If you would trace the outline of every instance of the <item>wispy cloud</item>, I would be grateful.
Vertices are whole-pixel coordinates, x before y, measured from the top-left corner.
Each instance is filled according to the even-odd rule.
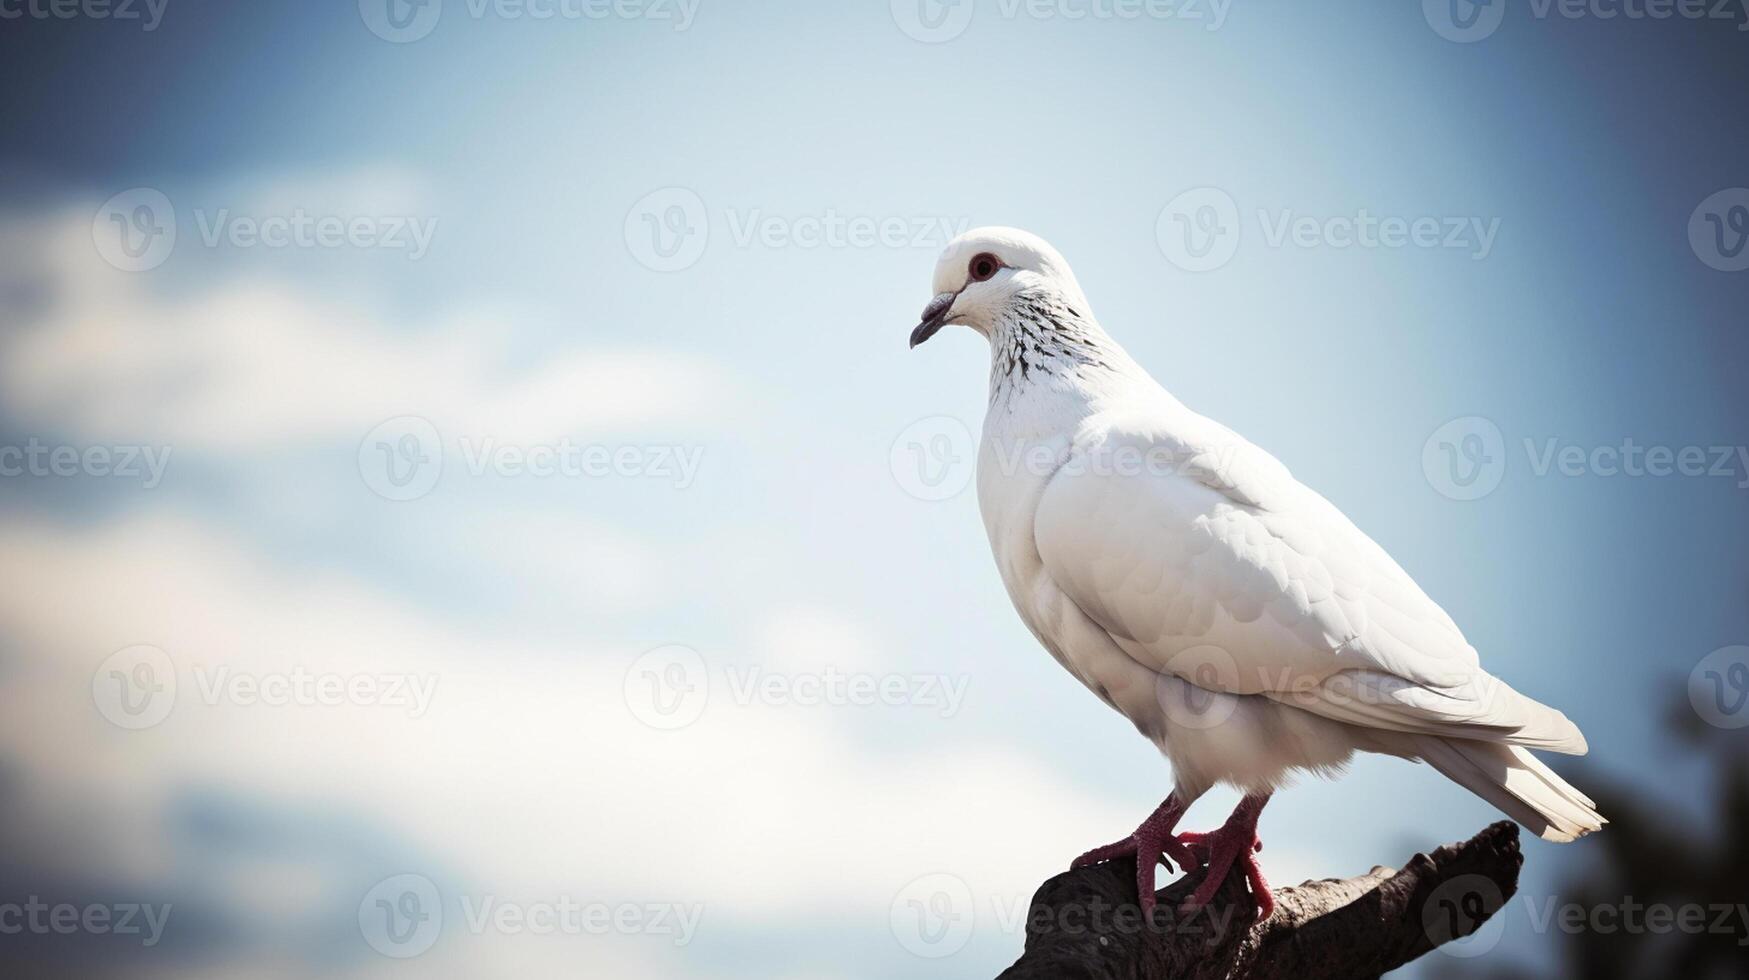
[[[197,289],[178,289],[104,265],[93,253],[89,214],[63,212],[5,226],[0,253],[16,263],[8,276],[14,298],[5,311],[18,325],[0,338],[0,406],[15,423],[95,441],[169,443],[184,451],[262,452],[298,440],[357,440],[383,419],[405,415],[426,417],[445,433],[520,444],[655,431],[710,433],[746,394],[744,387],[710,361],[658,347],[605,347],[585,342],[533,358],[518,356],[515,317],[494,311],[461,311],[434,323],[399,323],[281,279],[236,273]]]
[[[1120,826],[1124,818],[1011,751],[962,739],[922,756],[872,757],[825,711],[714,710],[685,731],[665,732],[646,727],[626,702],[626,672],[638,648],[534,648],[385,594],[363,581],[284,568],[224,534],[184,519],[143,518],[95,529],[0,527],[0,575],[30,584],[0,596],[0,626],[18,651],[4,696],[5,744],[53,747],[13,761],[34,800],[58,796],[100,800],[107,824],[128,830],[97,863],[146,860],[138,880],[163,883],[165,811],[183,786],[210,785],[247,799],[298,800],[386,830],[432,862],[431,875],[494,895],[535,897],[582,889],[592,895],[700,903],[710,920],[806,923],[835,909],[883,930],[888,900],[915,875],[947,869],[991,895],[1022,901],[1047,869],[1034,855],[1073,851],[1089,826]],[[268,704],[210,690],[216,670],[257,679],[282,675],[431,677],[436,693],[422,716],[384,703]],[[93,673],[111,650],[152,643],[174,663],[175,706],[160,724],[134,733],[112,726],[92,704]],[[869,643],[865,628],[842,616],[818,611],[775,613],[759,631],[780,648],[771,663],[805,667],[810,649],[842,651]],[[244,875],[253,889],[284,887],[266,865]],[[498,937],[513,958],[528,954],[512,937]],[[336,902],[327,889],[311,886],[310,902]]]

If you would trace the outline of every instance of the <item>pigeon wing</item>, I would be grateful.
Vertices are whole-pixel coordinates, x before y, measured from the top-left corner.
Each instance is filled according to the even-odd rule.
[[[1137,661],[1213,690],[1266,696],[1328,718],[1368,728],[1503,742],[1565,752],[1584,752],[1584,738],[1565,716],[1512,690],[1480,668],[1476,652],[1449,616],[1378,546],[1324,498],[1295,481],[1280,463],[1223,426],[1182,410],[1118,418],[1087,429],[1043,490],[1034,518],[1035,542],[1045,570],[1060,589]]]

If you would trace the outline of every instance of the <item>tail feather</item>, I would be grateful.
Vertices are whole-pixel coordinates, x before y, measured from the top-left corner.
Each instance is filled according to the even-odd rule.
[[[1600,829],[1607,821],[1596,811],[1594,802],[1562,779],[1522,747],[1483,741],[1420,736],[1415,738],[1415,753],[1449,778],[1480,796],[1544,839],[1565,843]]]

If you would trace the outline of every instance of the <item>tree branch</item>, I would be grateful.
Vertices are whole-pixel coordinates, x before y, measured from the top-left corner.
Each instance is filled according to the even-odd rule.
[[[1312,980],[1379,976],[1449,941],[1472,934],[1515,893],[1521,861],[1517,825],[1502,820],[1468,840],[1414,856],[1400,872],[1381,867],[1354,878],[1313,881],[1275,891],[1276,913],[1265,923],[1255,924],[1244,879],[1236,864],[1208,909],[1186,915],[1176,911],[1204,876],[1197,868],[1159,893],[1154,923],[1144,928],[1137,899],[1133,861],[1120,860],[1056,875],[1038,888],[1029,911],[1024,954],[998,980],[1181,980],[1228,980],[1232,978]]]

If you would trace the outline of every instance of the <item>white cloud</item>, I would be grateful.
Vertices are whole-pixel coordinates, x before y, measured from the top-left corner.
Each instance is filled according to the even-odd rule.
[[[550,601],[556,596],[567,597],[572,605],[593,611],[607,610],[622,616],[646,612],[653,606],[671,601],[697,580],[696,569],[686,565],[696,557],[659,550],[632,531],[571,512],[539,508],[496,508],[481,520],[450,529],[447,540],[433,543],[443,554],[464,556],[477,567],[509,578],[540,600]]]
[[[0,575],[22,586],[0,594],[0,627],[15,640],[24,664],[0,698],[3,744],[35,747],[23,761],[34,799],[82,799],[105,817],[112,853],[91,856],[103,869],[133,861],[137,876],[163,875],[162,807],[173,786],[210,785],[298,810],[320,805],[365,819],[460,875],[466,887],[528,902],[566,893],[609,899],[704,904],[707,927],[804,922],[839,913],[882,929],[892,896],[917,874],[948,870],[1004,902],[1021,901],[1085,842],[1086,827],[1121,827],[1129,815],[1090,799],[1049,771],[1000,746],[950,739],[925,757],[876,753],[851,739],[830,713],[712,707],[694,726],[673,733],[646,728],[623,701],[624,670],[639,650],[532,648],[386,597],[361,581],[272,567],[208,528],[175,518],[142,518],[89,531],[0,525]],[[241,673],[433,674],[438,684],[430,712],[420,719],[386,706],[278,707],[203,703],[197,671],[222,667]],[[179,668],[176,707],[162,725],[134,733],[113,728],[92,708],[91,671],[112,650],[144,641],[163,647]],[[799,630],[800,637],[854,635],[856,628],[815,613],[790,620],[828,624]],[[665,961],[677,953],[637,936],[627,946]]]
[[[753,647],[746,655],[748,659],[771,671],[813,672],[829,665],[844,671],[879,673],[881,656],[876,639],[857,623],[830,609],[813,606],[785,606],[770,611],[755,633]]]
[[[264,451],[295,440],[357,439],[386,418],[407,414],[426,416],[445,433],[493,437],[501,443],[551,442],[565,435],[588,438],[653,428],[714,432],[743,390],[716,365],[684,353],[647,347],[583,347],[553,352],[530,364],[514,360],[512,318],[487,311],[460,312],[437,324],[392,326],[343,303],[323,301],[282,282],[232,277],[218,287],[173,297],[152,290],[148,278],[111,269],[96,258],[87,213],[73,213],[7,224],[0,254],[15,265],[9,278],[43,291],[48,302],[4,310],[20,324],[0,337],[0,407],[18,424],[106,443],[169,443],[181,451]]]

